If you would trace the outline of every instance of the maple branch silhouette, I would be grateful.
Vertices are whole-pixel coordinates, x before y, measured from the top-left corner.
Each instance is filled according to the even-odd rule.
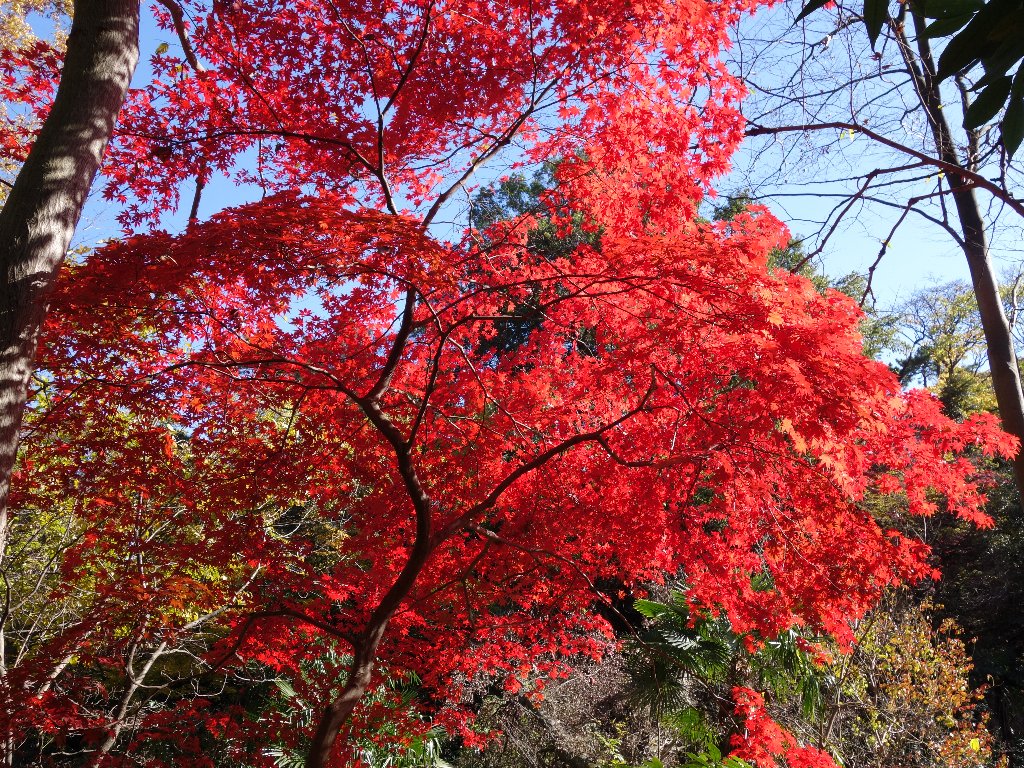
[[[590,591],[595,595],[621,618],[628,626],[631,622],[622,614],[606,594],[598,588],[591,578],[578,563],[565,556],[542,547],[524,545],[502,536],[497,532],[477,524],[467,525],[467,530],[473,532],[483,540],[516,549],[530,555],[539,563],[542,555],[569,566],[585,583]]]
[[[434,219],[443,206],[459,191],[464,188],[477,171],[501,151],[504,147],[508,146],[533,114],[537,111],[541,99],[549,93],[556,85],[559,80],[555,79],[547,84],[537,93],[532,94],[529,104],[512,122],[508,127],[493,139],[491,145],[485,149],[469,165],[459,178],[438,196],[423,218],[424,226],[428,226]]]
[[[384,365],[377,381],[368,393],[357,401],[362,405],[362,402],[371,403],[379,402],[380,397],[387,389],[398,366],[413,328],[413,323],[417,292],[415,288],[410,286],[406,289],[403,308],[400,320],[400,325]]]
[[[518,480],[560,455],[585,442],[592,442],[645,409],[656,388],[656,373],[652,369],[650,385],[638,403],[618,418],[596,429],[564,440],[516,468],[501,481],[480,501],[435,534],[431,535],[430,500],[416,472],[412,456],[411,445],[382,411],[376,399],[358,398],[356,402],[362,407],[367,417],[393,447],[398,467],[416,514],[416,531],[410,552],[399,575],[371,613],[359,640],[354,645],[354,653],[345,686],[340,695],[331,702],[322,714],[307,756],[306,765],[310,768],[326,765],[336,736],[369,685],[376,660],[376,653],[391,618],[409,594],[433,551],[457,531],[472,529],[473,520],[496,504],[504,492]],[[408,337],[408,329],[400,331],[391,352],[404,345]],[[411,316],[412,308],[407,303],[407,315]]]
[[[168,147],[180,147],[220,138],[243,137],[263,137],[289,139],[294,139],[312,144],[321,143],[343,148],[356,160],[358,164],[375,175],[376,167],[360,153],[350,141],[341,137],[316,134],[285,128],[282,124],[280,128],[262,128],[242,127],[220,128],[199,133],[184,133],[169,137],[165,135],[135,130],[117,129],[117,135],[148,139]]]
[[[620,417],[591,431],[573,436],[538,454],[532,459],[522,464],[501,481],[481,500],[462,515],[456,518],[439,533],[438,543],[454,533],[465,528],[477,517],[494,506],[505,491],[521,478],[577,445],[589,442],[596,442],[607,432],[619,426],[647,408],[649,400],[657,389],[655,373],[652,368],[651,383],[637,405],[623,413]]]

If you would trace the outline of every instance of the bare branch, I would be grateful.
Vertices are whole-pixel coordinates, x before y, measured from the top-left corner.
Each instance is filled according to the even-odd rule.
[[[1014,197],[1007,191],[980,175],[953,163],[948,162],[907,146],[856,123],[833,121],[798,125],[772,126],[751,125],[746,131],[746,136],[755,136],[797,132],[806,133],[824,130],[850,130],[861,134],[881,144],[901,152],[942,170],[953,178],[962,178],[964,186],[984,189],[1003,202],[1018,214],[1024,217],[1024,203]]]

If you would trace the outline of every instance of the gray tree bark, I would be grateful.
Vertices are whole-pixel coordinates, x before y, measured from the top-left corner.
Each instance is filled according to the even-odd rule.
[[[47,312],[47,299],[64,260],[94,178],[122,106],[139,57],[139,23],[140,5],[138,0],[75,0],[73,19],[61,79],[53,105],[0,213],[0,382],[0,563],[7,539],[8,495],[39,333]]]

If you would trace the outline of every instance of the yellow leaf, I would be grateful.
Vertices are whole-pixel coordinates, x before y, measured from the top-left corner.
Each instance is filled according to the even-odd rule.
[[[788,435],[791,439],[795,448],[798,453],[804,453],[807,449],[807,443],[797,431],[789,418],[786,418],[781,421],[780,427],[781,431]]]
[[[970,748],[975,752],[980,751],[980,746],[981,746],[979,738],[975,737],[970,740]]]

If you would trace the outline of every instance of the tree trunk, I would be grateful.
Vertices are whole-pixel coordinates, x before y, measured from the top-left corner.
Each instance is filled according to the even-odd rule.
[[[1003,429],[1018,438],[1024,448],[1024,395],[1012,336],[999,291],[998,283],[989,254],[984,222],[974,189],[965,178],[949,174],[949,183],[963,237],[962,249],[968,264],[985,338],[992,381]],[[919,98],[927,114],[939,159],[948,164],[968,170],[968,165],[958,156],[950,127],[943,111],[935,64],[928,39],[924,36],[925,18],[913,13],[920,67],[916,65],[905,37],[900,33],[901,50],[917,84]],[[1024,450],[1019,450],[1013,461],[1015,483],[1019,497],[1024,498]]]
[[[307,755],[305,763],[306,768],[326,768],[329,764],[336,737],[356,706],[364,696],[371,682],[376,652],[386,627],[386,622],[376,633],[376,642],[369,638],[369,647],[365,642],[356,649],[355,657],[349,669],[347,682],[341,694],[329,704],[321,714],[317,729]]]
[[[1008,321],[1004,311],[986,241],[977,202],[973,190],[967,190],[953,195],[964,232],[965,251],[986,340],[987,351],[992,380],[1003,428],[1007,432],[1019,438],[1024,446],[1024,403],[1018,365]],[[1024,450],[1019,450],[1013,461],[1015,483],[1020,496],[1024,499]]]
[[[429,528],[429,503],[424,493],[417,507],[418,534],[409,558],[395,582],[372,613],[360,640],[354,646],[354,656],[349,668],[345,686],[340,695],[331,702],[321,714],[317,729],[305,759],[305,768],[326,768],[330,763],[330,758],[339,732],[369,688],[379,646],[385,635],[390,620],[411,590],[431,552]],[[414,471],[410,469],[411,487],[422,490]],[[400,455],[400,462],[409,460],[407,450]]]
[[[132,78],[139,54],[139,0],[74,0],[74,14],[61,79],[53,105],[0,213],[0,275],[5,281],[0,294],[0,562],[4,554],[7,535],[7,501],[31,372],[34,364],[38,336],[47,312],[47,297],[57,277]]]

